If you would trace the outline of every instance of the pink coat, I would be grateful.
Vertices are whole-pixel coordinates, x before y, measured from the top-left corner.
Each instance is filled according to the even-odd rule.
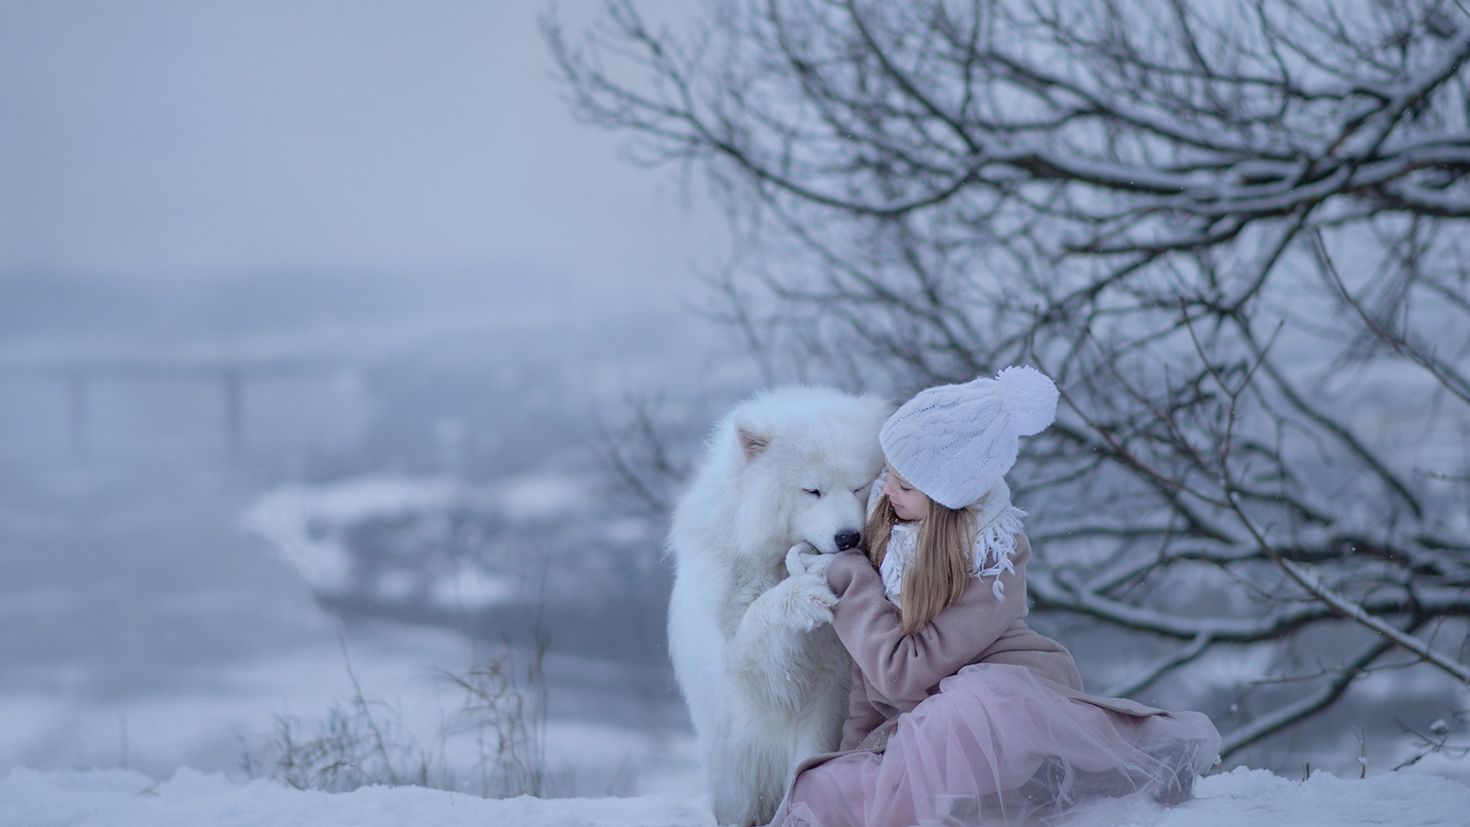
[[[1018,534],[1013,573],[1003,573],[1004,597],[997,601],[987,578],[974,577],[960,599],[940,612],[922,629],[911,635],[902,634],[899,608],[887,599],[880,574],[861,551],[838,553],[825,572],[828,584],[839,599],[833,610],[833,627],[854,660],[853,681],[839,751],[814,755],[799,764],[793,775],[843,753],[854,752],[882,752],[899,716],[938,690],[939,682],[969,664],[994,663],[1023,666],[1061,694],[1132,716],[1162,715],[1165,711],[1124,699],[1102,698],[1085,694],[1073,656],[1062,644],[1030,629],[1023,619],[1028,613],[1025,573],[1031,550],[1025,534]]]

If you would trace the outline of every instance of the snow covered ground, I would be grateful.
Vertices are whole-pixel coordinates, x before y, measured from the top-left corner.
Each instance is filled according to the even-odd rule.
[[[539,799],[527,797],[496,801],[416,787],[372,787],[341,794],[297,790],[267,781],[236,783],[223,776],[184,769],[162,783],[136,772],[123,770],[41,772],[17,768],[0,782],[0,827],[67,827],[205,825],[295,825],[371,827],[375,825],[477,825],[555,827],[622,826],[704,827],[715,823],[705,802],[691,795],[668,794],[627,798]],[[1470,812],[1470,788],[1453,780],[1426,775],[1381,775],[1353,781],[1319,771],[1304,783],[1244,768],[1201,780],[1196,799],[1167,811],[1150,805],[1126,809],[1103,805],[1075,814],[1068,827],[1245,827],[1249,825],[1290,825],[1294,827],[1350,827],[1391,824],[1400,827],[1463,827]]]

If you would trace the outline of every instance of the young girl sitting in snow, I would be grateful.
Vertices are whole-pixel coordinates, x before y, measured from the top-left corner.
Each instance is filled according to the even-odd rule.
[[[1083,799],[1149,797],[1169,804],[1188,798],[1194,778],[1215,761],[1221,737],[1205,714],[1164,711],[1126,700],[1086,695],[1072,657],[1064,646],[1027,628],[1025,572],[1031,549],[1021,526],[1025,512],[1012,505],[1004,477],[1016,460],[1019,438],[1044,430],[1054,420],[1058,391],[1048,378],[1031,368],[1011,367],[990,378],[926,389],[900,408],[884,425],[879,437],[888,465],[873,488],[862,549],[828,556],[794,555],[790,565],[812,571],[825,564],[827,582],[836,596],[832,625],[854,661],[853,684],[839,752],[812,756],[798,767],[772,825],[826,827],[996,824],[1045,820]]]

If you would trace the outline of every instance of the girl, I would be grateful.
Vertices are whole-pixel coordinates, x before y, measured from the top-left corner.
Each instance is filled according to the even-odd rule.
[[[1151,798],[1171,804],[1189,797],[1194,778],[1215,761],[1221,738],[1209,719],[1198,712],[1169,712],[1122,699],[1099,698],[1084,693],[1075,663],[1064,646],[1027,628],[1025,572],[1031,549],[1021,526],[1025,512],[1011,505],[1004,475],[1016,461],[1019,437],[1038,433],[1054,420],[1058,392],[1048,378],[1031,368],[1010,367],[992,378],[926,389],[900,408],[883,426],[879,439],[888,463],[870,498],[862,549],[808,560],[813,571],[825,563],[827,582],[836,596],[832,625],[853,659],[853,684],[839,752],[813,756],[799,765],[772,824],[787,827],[969,825],[1043,821],[1090,797]]]

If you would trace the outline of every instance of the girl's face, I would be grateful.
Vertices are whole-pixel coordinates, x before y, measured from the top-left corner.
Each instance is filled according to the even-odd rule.
[[[891,465],[888,465],[883,492],[889,499],[899,519],[907,521],[922,519],[927,509],[929,498],[922,492],[911,485],[894,470]]]

